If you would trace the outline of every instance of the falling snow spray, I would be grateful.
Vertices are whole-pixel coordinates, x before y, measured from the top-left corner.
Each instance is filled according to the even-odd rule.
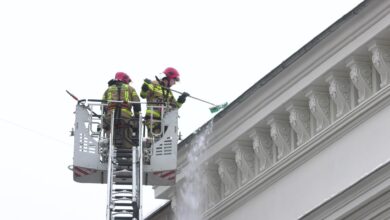
[[[211,133],[212,133],[213,121],[210,121],[207,125],[205,129],[199,133],[194,137],[194,140],[189,147],[187,155],[187,163],[181,172],[183,176],[183,178],[177,186],[176,191],[176,220],[202,220],[202,214],[205,208],[206,200],[206,175],[204,175],[204,169],[201,163],[208,145],[208,139]]]

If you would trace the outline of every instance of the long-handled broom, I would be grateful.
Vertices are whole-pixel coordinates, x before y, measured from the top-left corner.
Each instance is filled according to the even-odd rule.
[[[212,105],[213,106],[209,108],[210,112],[213,113],[217,112],[222,109],[226,107],[229,104],[226,102],[222,104],[218,105],[217,105],[202,99],[189,95],[188,97],[192,98],[199,101]],[[179,94],[183,94],[183,92],[182,92],[168,88],[164,87],[165,88],[170,90]]]
[[[222,104],[218,105],[217,105],[202,99],[189,95],[187,96],[189,97],[199,101],[212,105],[213,106],[209,108],[210,112],[213,113],[217,112],[222,109],[226,107],[229,104],[226,102]],[[159,83],[161,87],[165,89],[170,90],[179,94],[183,94],[184,93],[167,87],[163,86],[161,81],[156,75],[156,79]],[[145,83],[146,82],[151,80],[145,79]]]

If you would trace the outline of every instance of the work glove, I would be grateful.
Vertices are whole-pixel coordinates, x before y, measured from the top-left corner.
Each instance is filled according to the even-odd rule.
[[[142,86],[142,90],[143,92],[147,92],[149,89],[149,87],[145,82]]]
[[[153,83],[150,81],[152,80],[146,79],[145,78],[144,83],[142,86],[142,90],[143,92],[147,92],[149,89],[148,83],[149,84]]]
[[[178,102],[183,103],[186,101],[187,96],[190,96],[190,94],[186,92],[184,92],[179,96],[178,101]]]

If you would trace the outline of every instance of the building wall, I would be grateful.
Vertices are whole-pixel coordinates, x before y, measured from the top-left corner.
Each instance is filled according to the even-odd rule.
[[[276,219],[280,220],[297,219],[318,206],[332,197],[338,194],[376,169],[381,165],[390,161],[389,133],[390,129],[390,107],[387,107],[378,113],[346,134],[330,146],[283,178],[276,182],[247,202],[234,210],[235,211],[222,219],[227,220],[231,220],[244,219],[248,216],[261,216],[261,219]]]
[[[277,220],[302,218],[307,219],[317,219],[317,209],[333,217],[338,204],[333,198],[348,194],[348,190],[369,175],[378,174],[375,170],[389,163],[390,159],[389,135],[390,125],[390,0],[366,0],[282,63],[216,116],[213,121],[213,131],[210,135],[208,145],[200,162],[205,173],[205,192],[204,211],[201,219],[254,219]],[[178,174],[176,187],[156,187],[157,198],[177,200],[175,192],[186,180],[185,176]],[[196,137],[190,137],[180,143],[178,166],[184,170],[188,164],[186,157]],[[364,204],[372,204],[370,198],[361,198],[360,204],[352,204],[349,209],[341,209],[337,218],[328,219],[342,219],[341,216],[349,216],[353,219],[363,215],[356,209]],[[386,198],[386,190],[374,198]],[[390,182],[384,182],[383,190],[390,187]],[[377,186],[368,184],[372,191]],[[390,218],[390,214],[383,215]]]

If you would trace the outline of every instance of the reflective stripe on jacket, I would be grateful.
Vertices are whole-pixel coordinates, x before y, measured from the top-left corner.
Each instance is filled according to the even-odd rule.
[[[161,111],[160,109],[155,107],[151,108],[153,106],[162,106],[165,104],[170,107],[175,108],[180,108],[182,104],[182,103],[176,101],[175,97],[173,96],[172,91],[165,88],[160,85],[158,81],[154,81],[151,83],[144,83],[148,85],[149,89],[147,92],[141,90],[140,94],[142,98],[146,98],[147,100],[147,104],[148,108],[147,108],[145,116],[149,118],[153,114],[153,118],[160,119],[161,117]]]
[[[133,115],[131,109],[132,111],[132,106],[134,105],[128,102],[139,102],[140,100],[137,93],[134,88],[124,83],[119,83],[119,82],[115,84],[110,86],[109,87],[105,92],[103,96],[103,100],[110,101],[110,100],[117,101],[123,101],[123,103],[108,102],[108,104],[105,110],[110,112],[107,113],[110,114],[113,109],[118,106],[121,108],[121,115],[125,117],[130,117]],[[135,113],[138,114],[138,112]]]

